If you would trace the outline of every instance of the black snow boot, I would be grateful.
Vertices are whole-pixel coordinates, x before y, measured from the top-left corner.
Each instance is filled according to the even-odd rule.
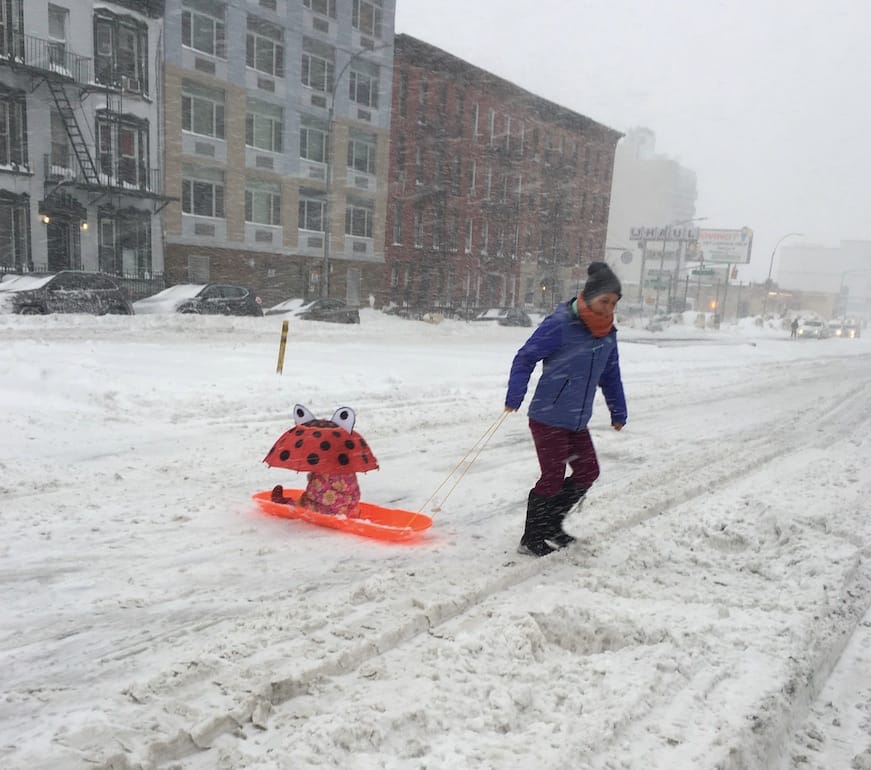
[[[566,516],[585,495],[587,491],[581,489],[569,481],[569,479],[565,479],[561,491],[553,498],[554,502],[551,512],[546,540],[558,548],[564,548],[575,542],[576,538],[564,531],[562,525]]]
[[[545,538],[549,531],[552,514],[552,506],[556,497],[543,497],[531,490],[528,497],[528,503],[524,533],[521,539],[517,552],[527,555],[533,555],[538,557],[545,556],[556,550],[546,542]]]

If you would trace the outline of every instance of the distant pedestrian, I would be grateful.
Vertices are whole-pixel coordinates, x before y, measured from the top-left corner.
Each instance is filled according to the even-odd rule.
[[[797,339],[797,332],[799,324],[798,318],[794,318],[791,323],[790,327],[791,331],[791,336],[790,334],[791,339]]]
[[[541,557],[576,540],[562,529],[562,521],[599,476],[599,465],[587,425],[591,416],[597,387],[601,387],[611,415],[611,426],[619,432],[628,419],[620,370],[613,310],[622,295],[620,280],[604,262],[593,262],[588,269],[588,280],[579,296],[560,304],[535,330],[513,358],[504,409],[510,413],[518,410],[525,396],[531,375],[539,361],[543,362],[542,372],[529,407],[529,423],[541,471],[540,477],[529,493],[525,527],[518,552]],[[572,470],[571,476],[565,477],[567,464]]]

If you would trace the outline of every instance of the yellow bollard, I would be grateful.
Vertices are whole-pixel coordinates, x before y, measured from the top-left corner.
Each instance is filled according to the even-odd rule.
[[[276,372],[280,374],[283,372],[283,367],[288,330],[289,326],[289,322],[286,320],[282,322],[282,327],[280,343]]]

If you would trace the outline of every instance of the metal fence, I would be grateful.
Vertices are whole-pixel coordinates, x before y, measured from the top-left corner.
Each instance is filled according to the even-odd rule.
[[[121,287],[126,289],[131,302],[150,296],[166,288],[166,282],[164,274],[160,273],[138,274],[119,274],[108,272],[102,272]],[[0,278],[6,274],[18,275],[39,274],[47,274],[57,272],[56,270],[49,270],[47,265],[34,263],[27,267],[0,265]]]

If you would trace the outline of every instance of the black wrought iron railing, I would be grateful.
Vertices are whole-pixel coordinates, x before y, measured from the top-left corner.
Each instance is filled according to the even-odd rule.
[[[10,45],[0,55],[0,60],[16,65],[21,65],[53,75],[59,78],[67,79],[86,84],[92,82],[92,66],[91,59],[72,52],[66,43],[37,37],[32,35],[15,32],[11,35]]]
[[[148,168],[143,164],[136,161],[122,160],[114,164],[98,158],[96,168],[100,186],[118,192],[127,192],[133,195],[142,194],[160,194],[162,187],[162,176],[160,170]],[[88,187],[93,185],[86,177],[70,152],[59,149],[52,154],[44,154],[43,159],[44,178],[50,183],[66,183],[71,185]]]

